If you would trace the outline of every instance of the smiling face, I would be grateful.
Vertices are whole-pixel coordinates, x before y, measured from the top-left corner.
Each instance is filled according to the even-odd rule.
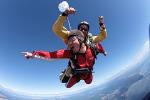
[[[84,24],[80,26],[79,29],[84,35],[86,37],[88,33],[88,29],[87,25],[84,25]]]
[[[68,41],[68,49],[72,50],[75,54],[76,53],[79,52],[80,48],[80,43],[77,38],[76,36],[73,36],[69,38]]]
[[[77,52],[83,53],[81,52],[85,51],[85,47],[87,46],[83,45],[84,43],[85,36],[81,31],[77,30],[71,30],[69,35],[68,38],[68,43],[67,41],[68,49],[69,49],[73,51],[73,53],[79,53]]]

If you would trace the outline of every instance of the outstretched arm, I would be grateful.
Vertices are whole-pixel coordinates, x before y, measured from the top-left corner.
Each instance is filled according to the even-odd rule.
[[[27,59],[32,58],[36,58],[48,60],[51,59],[65,59],[66,58],[67,59],[71,57],[72,53],[70,50],[66,50],[61,49],[61,50],[54,51],[54,52],[40,51],[33,51],[32,53],[28,52],[22,52]]]
[[[104,23],[103,16],[99,16],[99,19],[100,31],[99,35],[95,36],[92,36],[92,39],[94,43],[97,43],[102,41],[107,37],[107,33],[106,28]]]

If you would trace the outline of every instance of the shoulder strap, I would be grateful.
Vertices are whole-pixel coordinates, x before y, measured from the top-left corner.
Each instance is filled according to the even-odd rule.
[[[92,34],[90,33],[89,32],[86,40],[86,44],[88,45],[92,43]]]
[[[77,57],[78,53],[74,54],[73,55],[69,60],[69,64],[74,70],[74,68],[78,68]]]

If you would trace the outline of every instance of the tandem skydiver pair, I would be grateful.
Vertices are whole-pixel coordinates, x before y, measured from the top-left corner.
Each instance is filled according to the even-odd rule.
[[[99,53],[101,53],[105,55],[107,54],[101,44],[100,44],[107,36],[106,28],[103,20],[103,16],[99,16],[99,22],[100,32],[97,36],[93,36],[90,32],[89,34],[90,27],[89,23],[86,21],[82,21],[77,27],[77,29],[71,30],[67,30],[64,25],[65,21],[69,15],[73,14],[77,11],[74,8],[70,7],[60,14],[58,18],[55,22],[52,28],[53,32],[62,39],[67,46],[67,49],[62,49],[52,52],[38,50],[31,52],[23,52],[25,57],[28,59],[33,58],[37,58],[49,60],[50,59],[69,59],[69,61],[66,69],[63,71],[62,72],[59,77],[61,82],[66,84],[67,89],[68,88],[71,88],[73,85],[81,80],[84,80],[86,84],[90,84],[92,82],[93,78],[92,71],[93,73],[93,67],[95,63],[96,57]]]

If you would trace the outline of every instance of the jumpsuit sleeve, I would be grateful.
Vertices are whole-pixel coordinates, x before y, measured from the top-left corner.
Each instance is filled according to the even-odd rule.
[[[66,59],[64,58],[69,59],[70,58],[72,54],[70,53],[73,53],[69,50],[68,50],[60,49],[62,50],[53,51],[55,52],[41,51],[35,51],[31,54],[35,55],[46,58],[47,59]]]
[[[104,53],[105,51],[101,44],[99,42],[98,44],[97,42],[96,47],[99,53]]]
[[[60,16],[58,18],[53,25],[52,29],[54,33],[58,36],[66,43],[68,37],[69,31],[64,27],[64,23],[67,17],[67,16],[58,15]]]
[[[106,29],[102,29],[99,34],[100,35],[94,36],[92,36],[92,40],[95,44],[96,43],[103,41],[107,36],[107,32]]]

